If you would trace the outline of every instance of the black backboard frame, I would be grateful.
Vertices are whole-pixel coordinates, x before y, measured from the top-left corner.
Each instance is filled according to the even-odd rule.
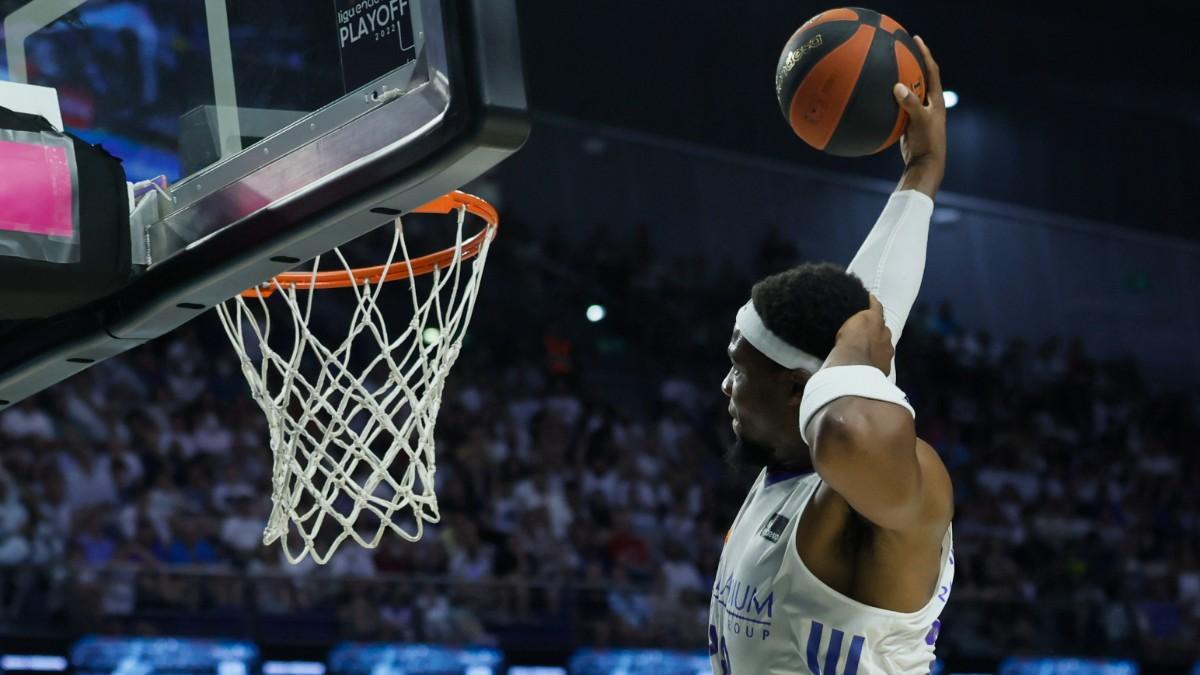
[[[243,290],[384,224],[392,215],[409,211],[476,178],[520,148],[530,130],[515,0],[446,0],[442,3],[447,81],[429,84],[447,88],[450,102],[440,123],[402,146],[376,153],[321,182],[321,186],[274,202],[170,256],[109,297],[55,317],[18,323],[0,334],[0,410],[100,362],[170,331]],[[404,98],[380,105],[369,113],[384,123],[390,107]]]

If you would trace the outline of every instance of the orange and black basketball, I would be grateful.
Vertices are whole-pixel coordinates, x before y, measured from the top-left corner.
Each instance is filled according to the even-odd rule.
[[[886,15],[863,8],[839,8],[820,13],[804,23],[788,41],[778,62],[775,81],[777,97],[784,115],[797,135],[812,147],[834,155],[851,157],[875,154],[893,145],[905,131],[909,117],[893,98],[892,89],[896,83],[903,83],[924,100],[926,92],[926,73],[917,45],[901,25]]]

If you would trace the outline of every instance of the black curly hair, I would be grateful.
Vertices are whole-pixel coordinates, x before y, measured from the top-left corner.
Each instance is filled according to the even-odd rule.
[[[807,263],[767,277],[753,285],[751,295],[755,309],[768,329],[790,344],[823,360],[833,348],[838,330],[851,316],[869,307],[869,295],[861,280],[838,265],[831,263]]]

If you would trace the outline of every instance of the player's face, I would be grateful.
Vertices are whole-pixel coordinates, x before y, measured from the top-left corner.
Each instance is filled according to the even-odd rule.
[[[776,368],[735,330],[733,337],[727,349],[731,367],[722,383],[722,391],[730,398],[729,411],[736,440],[726,457],[734,466],[761,466],[777,462],[776,444],[778,445],[781,420],[786,418],[789,402],[788,396],[789,386],[783,372]]]

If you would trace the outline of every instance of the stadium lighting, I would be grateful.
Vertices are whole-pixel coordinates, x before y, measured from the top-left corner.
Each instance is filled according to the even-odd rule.
[[[440,339],[441,334],[439,329],[435,327],[426,327],[422,333],[422,339],[425,345],[429,345],[432,344]]]
[[[947,109],[955,107],[959,101],[959,96],[954,90],[944,90],[944,101]]]
[[[587,317],[590,322],[595,323],[604,319],[606,315],[606,309],[600,305],[590,305],[587,310]]]

